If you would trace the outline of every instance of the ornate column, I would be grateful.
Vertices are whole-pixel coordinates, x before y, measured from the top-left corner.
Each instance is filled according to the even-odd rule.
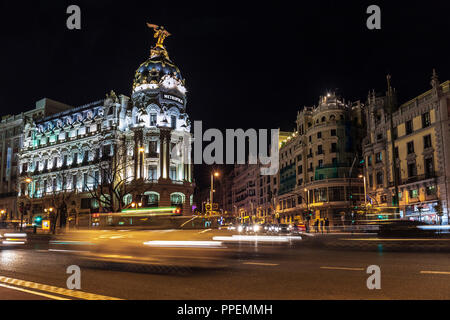
[[[144,167],[143,169],[144,152],[141,152],[141,148],[144,147],[143,142],[143,134],[142,129],[139,128],[134,130],[134,175],[135,179],[139,179],[144,177]]]
[[[171,132],[171,128],[163,127],[159,127],[160,131],[160,159],[159,157],[160,163],[160,179],[165,179],[163,180],[169,179],[170,159],[170,144]]]

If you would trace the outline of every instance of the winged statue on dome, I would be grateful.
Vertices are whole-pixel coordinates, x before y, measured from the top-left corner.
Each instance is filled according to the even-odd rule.
[[[157,47],[164,49],[163,43],[165,39],[171,35],[163,26],[159,26],[154,24],[147,23],[147,26],[152,29],[154,30],[154,38],[157,38],[156,48]]]

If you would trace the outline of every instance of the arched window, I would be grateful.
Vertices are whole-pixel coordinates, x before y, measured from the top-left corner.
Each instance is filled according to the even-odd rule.
[[[321,120],[321,122],[325,122],[326,120],[325,116],[323,116]]]
[[[159,193],[152,191],[148,191],[143,194],[147,197],[147,206],[150,207],[158,207],[159,203]]]
[[[334,114],[330,116],[330,120],[332,121],[335,120],[335,115]]]
[[[183,204],[184,202],[184,195],[183,193],[175,192],[170,195],[171,205],[174,206],[178,206]]]
[[[124,204],[125,206],[129,205],[132,201],[132,195],[130,194],[126,194],[123,198]]]

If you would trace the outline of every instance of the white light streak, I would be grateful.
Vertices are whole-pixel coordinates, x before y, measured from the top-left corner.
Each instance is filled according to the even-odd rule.
[[[193,247],[191,248],[205,247],[216,248],[223,247],[222,242],[214,241],[166,241],[152,240],[154,241],[149,241],[142,243],[145,245],[153,247]]]

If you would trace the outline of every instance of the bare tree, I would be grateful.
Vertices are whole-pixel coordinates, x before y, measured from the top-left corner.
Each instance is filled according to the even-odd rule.
[[[68,203],[75,199],[76,190],[68,189],[67,176],[67,171],[63,169],[57,173],[52,182],[52,191],[47,194],[55,211],[50,212],[49,216],[50,218],[51,232],[54,233],[56,232],[56,226],[59,219],[59,227],[62,228],[66,226],[68,215]]]
[[[133,175],[127,175],[127,168],[130,164],[128,160],[127,147],[124,139],[105,139],[99,141],[95,159],[96,167],[89,175],[89,179],[93,182],[84,181],[84,189],[90,194],[91,198],[96,200],[100,208],[104,212],[120,212],[125,206],[124,196],[133,192],[141,188],[144,182],[142,180],[135,180]],[[102,150],[101,158],[99,153]]]

